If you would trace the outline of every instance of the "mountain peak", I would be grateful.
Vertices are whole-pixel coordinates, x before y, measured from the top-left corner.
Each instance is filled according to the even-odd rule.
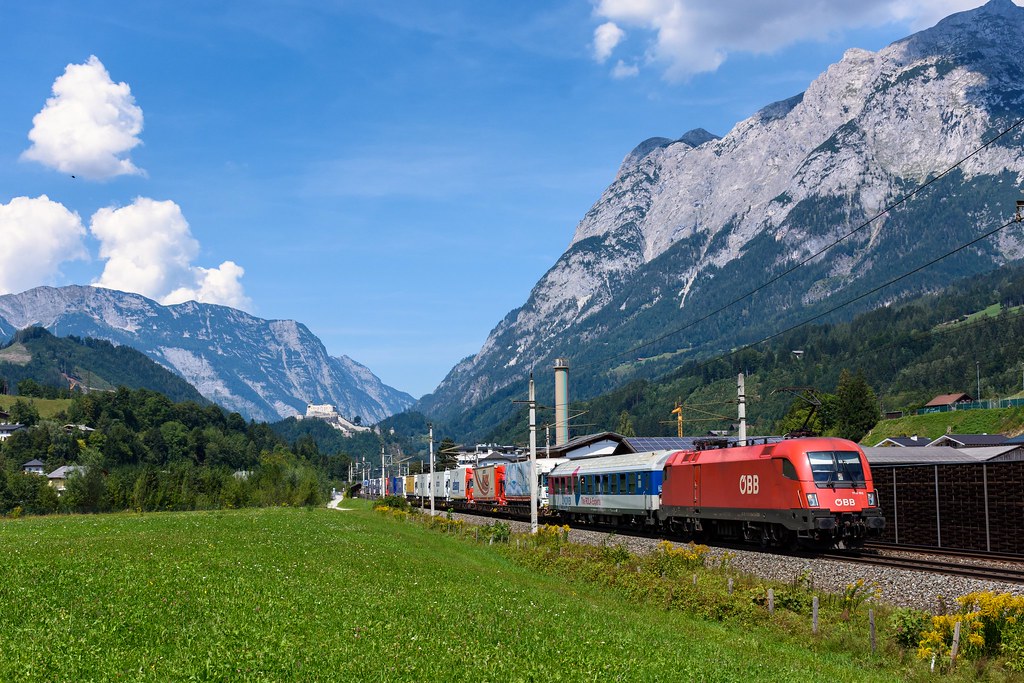
[[[486,413],[521,378],[522,366],[541,366],[559,354],[589,366],[587,377],[577,377],[578,396],[664,371],[684,361],[718,349],[733,348],[825,308],[830,300],[868,289],[958,243],[972,239],[978,228],[1012,212],[1024,172],[1024,142],[1019,136],[982,148],[985,140],[1024,115],[1024,55],[1011,44],[1024,28],[1024,9],[1009,0],[993,0],[984,7],[945,18],[936,25],[875,52],[853,49],[814,80],[802,94],[766,106],[716,141],[694,131],[677,141],[650,137],[629,153],[615,178],[578,223],[570,246],[535,286],[525,304],[497,324],[478,354],[458,365],[422,406],[424,411],[442,418]],[[968,257],[946,263],[886,291],[886,302],[897,301],[914,287],[926,288],[1024,257],[1024,234],[1014,229],[972,251]],[[793,275],[705,324],[699,316],[791,267]],[[896,210],[882,212],[911,189],[968,156],[968,161]],[[846,233],[851,237],[819,258],[802,262]],[[648,341],[640,359],[629,350]],[[686,337],[666,335],[670,329],[687,329]],[[876,214],[869,231],[858,228]]]
[[[331,358],[320,340],[304,325],[292,320],[265,320],[226,306],[189,302],[165,307],[140,295],[93,287],[71,286],[61,288],[39,287],[20,294],[0,295],[0,341],[31,325],[45,326],[61,334],[95,338],[136,349],[189,382],[206,398],[248,418],[269,421],[304,413],[308,403],[330,403],[346,415],[360,415],[375,421],[405,409],[415,402],[412,397],[383,384],[368,369],[348,359]]]

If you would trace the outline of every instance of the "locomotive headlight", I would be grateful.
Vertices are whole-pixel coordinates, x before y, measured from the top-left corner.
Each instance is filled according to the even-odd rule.
[[[807,493],[807,502],[809,507],[818,507],[819,503],[818,501],[818,497],[816,493]]]
[[[876,493],[872,491],[867,493],[867,502],[868,506],[875,507],[876,505]]]

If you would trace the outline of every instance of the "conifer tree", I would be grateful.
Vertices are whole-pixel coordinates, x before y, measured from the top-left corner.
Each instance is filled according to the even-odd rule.
[[[841,373],[836,393],[837,394],[835,432],[837,436],[858,442],[880,419],[879,407],[875,393],[868,384],[862,371],[852,374],[845,368]]]
[[[632,437],[636,436],[631,417],[628,411],[623,410],[620,415],[619,423],[616,431],[619,434],[626,437]]]

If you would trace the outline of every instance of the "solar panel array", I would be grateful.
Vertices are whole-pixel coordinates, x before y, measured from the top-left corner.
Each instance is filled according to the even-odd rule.
[[[707,436],[698,436],[694,437],[627,437],[623,439],[637,452],[661,450],[696,450],[696,442],[706,442],[716,438]],[[747,438],[747,445],[767,443],[773,443],[783,440],[779,437],[771,437],[758,436]],[[728,437],[729,446],[735,445],[736,437]],[[702,448],[708,448],[704,444]]]
[[[628,437],[624,439],[635,451],[640,452],[660,450],[692,450],[694,446],[695,437]]]

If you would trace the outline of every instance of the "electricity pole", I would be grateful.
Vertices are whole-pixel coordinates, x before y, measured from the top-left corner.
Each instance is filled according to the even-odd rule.
[[[434,468],[433,445],[433,433],[432,424],[428,423],[429,433],[430,486],[429,487],[430,493],[430,515],[435,516],[435,502],[432,484],[434,480]]]
[[[530,483],[531,517],[531,534],[537,534],[538,530],[538,485],[536,455],[536,411],[535,390],[533,376],[531,371],[529,382],[529,416],[530,438]]]

